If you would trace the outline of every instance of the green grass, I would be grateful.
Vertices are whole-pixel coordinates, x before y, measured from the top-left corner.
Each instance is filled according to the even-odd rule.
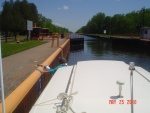
[[[31,40],[27,41],[22,41],[18,43],[16,41],[12,41],[5,43],[7,42],[2,42],[1,47],[2,45],[1,51],[2,49],[2,58],[15,54],[20,52],[34,47],[42,44],[47,43],[45,41]]]

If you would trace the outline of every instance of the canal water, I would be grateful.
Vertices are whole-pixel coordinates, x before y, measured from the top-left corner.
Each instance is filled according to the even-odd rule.
[[[150,50],[138,48],[136,47],[128,47],[128,45],[122,47],[122,46],[117,47],[119,46],[112,45],[112,43],[107,41],[101,40],[100,40],[86,36],[84,36],[84,45],[81,45],[71,46],[70,51],[68,62],[69,66],[70,65],[76,64],[78,61],[95,60],[110,60],[123,61],[128,64],[130,63],[128,62],[135,62],[135,65],[138,66],[139,66],[150,72]]]

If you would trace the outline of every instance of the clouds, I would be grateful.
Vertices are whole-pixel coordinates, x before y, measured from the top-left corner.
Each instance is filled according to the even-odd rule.
[[[65,5],[61,8],[58,8],[58,10],[69,10],[69,7]]]
[[[65,10],[68,10],[70,8],[67,6],[63,6],[64,11]]]

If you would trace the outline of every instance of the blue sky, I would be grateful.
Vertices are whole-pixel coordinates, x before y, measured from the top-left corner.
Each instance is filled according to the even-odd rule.
[[[95,15],[100,12],[106,13],[104,14],[107,16],[112,16],[115,14],[125,14],[135,10],[135,11],[139,10],[144,7],[146,8],[150,8],[150,0],[28,0],[29,3],[33,3],[37,6],[38,12],[39,13],[46,17],[52,20],[54,24],[70,29],[69,30],[74,32],[83,26]],[[5,1],[6,0],[0,0],[0,4]],[[1,10],[2,10],[2,6],[0,9]]]

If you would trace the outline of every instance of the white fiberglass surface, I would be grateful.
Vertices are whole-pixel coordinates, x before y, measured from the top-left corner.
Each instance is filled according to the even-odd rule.
[[[74,96],[74,101],[72,107],[73,108],[75,112],[80,113],[84,112],[89,113],[93,113],[91,112],[98,113],[102,112],[109,113],[130,113],[131,111],[131,102],[135,103],[134,104],[134,109],[135,113],[142,113],[140,112],[146,113],[150,112],[150,108],[148,106],[150,103],[150,90],[149,92],[150,86],[150,82],[134,71],[133,74],[133,101],[131,101],[130,72],[129,67],[126,63],[118,61],[85,61],[77,63],[77,66],[75,79],[74,81],[73,92],[78,91],[78,94]],[[122,81],[125,83],[122,87],[122,91],[121,91],[123,98],[118,98],[119,92],[119,85],[115,83],[118,80]],[[150,77],[150,73],[146,72],[140,68],[135,68],[148,77]]]

